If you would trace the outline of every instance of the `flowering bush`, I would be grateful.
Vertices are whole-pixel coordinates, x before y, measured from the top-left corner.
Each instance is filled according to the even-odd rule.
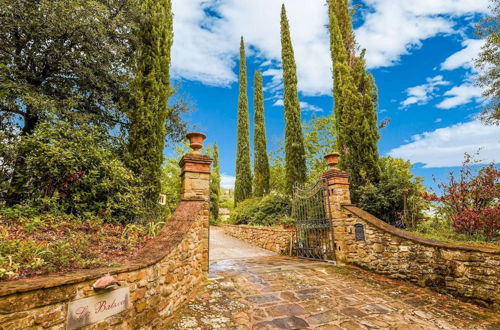
[[[500,205],[496,205],[496,206],[484,208],[479,210],[471,210],[473,209],[466,210],[456,215],[453,219],[453,226],[457,232],[464,233],[470,233],[478,231],[483,233],[490,237],[497,235],[500,228]]]
[[[473,166],[477,164],[473,157],[466,154],[459,176],[456,178],[454,172],[450,173],[449,182],[439,183],[437,187],[443,191],[440,197],[433,193],[423,195],[427,200],[438,203],[438,213],[442,216],[451,220],[451,223],[456,232],[470,234],[484,234],[490,237],[498,236],[500,231],[500,207],[499,203],[500,199],[500,170],[492,163],[475,171]]]

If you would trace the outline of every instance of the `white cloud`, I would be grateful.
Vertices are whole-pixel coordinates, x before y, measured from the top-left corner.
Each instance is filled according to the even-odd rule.
[[[314,105],[310,104],[311,103],[301,101],[300,103],[301,111],[318,112],[323,112],[323,109]],[[284,106],[284,102],[283,99],[279,99],[274,102],[273,106]]]
[[[470,122],[462,123],[413,136],[411,142],[394,149],[389,152],[389,156],[407,159],[414,163],[423,163],[425,168],[446,167],[460,166],[465,152],[473,153],[481,149],[480,157],[484,163],[488,163],[492,161],[500,162],[500,126],[493,125],[489,126],[484,125],[479,121],[475,120]]]
[[[274,83],[271,87],[280,88],[282,73],[279,67],[281,61],[280,18],[281,3],[285,3],[291,28],[291,34],[296,58],[299,86],[299,90],[306,95],[322,95],[331,93],[331,64],[328,32],[325,26],[327,22],[327,11],[323,1],[311,1],[306,4],[301,0],[270,1],[266,0],[174,0],[174,43],[172,61],[172,69],[174,77],[200,81],[205,84],[228,86],[238,79],[233,71],[237,63],[239,52],[239,38],[243,34],[247,47],[247,55],[253,55],[264,59],[263,66],[271,66],[266,74],[271,76]],[[206,9],[216,13],[219,17],[208,17]]]
[[[284,2],[287,7],[296,59],[299,85],[299,90],[305,95],[330,95],[332,86],[328,31],[325,26],[328,22],[326,5],[324,0],[305,1],[301,0],[173,0],[174,20],[174,43],[172,57],[172,77],[198,81],[208,85],[228,86],[237,81],[237,75],[234,71],[237,65],[239,52],[239,39],[242,34],[246,39],[248,54],[262,59],[262,68],[271,79],[266,86],[266,90],[271,93],[278,93],[282,88],[280,29],[280,6]],[[356,31],[357,37],[362,47],[367,48],[367,62],[370,68],[395,65],[403,54],[407,54],[421,45],[422,41],[441,33],[454,33],[455,19],[470,14],[487,11],[488,0],[398,0],[363,0],[369,9],[364,16],[364,22]]]
[[[223,36],[213,32],[209,27],[217,22],[217,19],[208,17],[205,13],[205,9],[210,8],[210,1],[198,0],[173,0],[174,24],[174,42],[172,50],[172,65],[171,69],[173,78],[182,78],[201,82],[208,85],[226,86],[237,80],[237,75],[232,71],[235,64],[234,57],[238,49],[238,43],[231,42],[230,40],[225,40]]]
[[[311,104],[307,102],[302,102],[301,100],[300,105],[302,111],[317,112],[323,112],[323,109],[314,105]]]
[[[435,123],[439,123],[443,121],[443,119],[441,118],[436,118]]]
[[[363,0],[369,9],[364,16],[364,22],[356,31],[357,38],[363,48],[367,48],[367,64],[371,68],[390,66],[396,64],[402,55],[410,54],[413,49],[421,47],[423,40],[445,33],[453,33],[455,24],[454,19],[461,16],[477,13],[486,13],[488,9],[488,0],[401,0],[397,1],[391,0]]]
[[[425,84],[420,85],[408,88],[406,91],[408,97],[403,101],[401,103],[401,107],[404,108],[414,104],[422,105],[427,103],[434,97],[439,85],[440,86],[449,84],[449,82],[443,80],[443,75],[439,75],[432,78],[427,78]]]
[[[486,41],[479,39],[467,39],[462,42],[462,45],[464,48],[448,57],[441,65],[441,70],[453,70],[458,68],[463,67],[467,69],[474,69],[473,64],[474,59],[478,56],[481,51],[481,49],[484,45]]]
[[[228,175],[223,173],[222,175],[221,173],[221,187],[225,188],[226,189],[234,189],[235,184],[235,180],[236,180],[235,176]]]
[[[445,109],[449,109],[475,101],[479,103],[482,99],[482,89],[479,87],[474,85],[470,82],[467,82],[459,86],[456,86],[444,93],[445,99],[437,105],[438,108]]]

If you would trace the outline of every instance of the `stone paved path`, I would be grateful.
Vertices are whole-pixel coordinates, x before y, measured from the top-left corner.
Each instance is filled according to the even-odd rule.
[[[194,300],[178,311],[167,328],[172,329],[326,329],[399,329],[403,330],[422,329],[500,329],[500,317],[492,311],[469,304],[402,282],[387,279],[353,267],[339,267],[323,263],[285,257],[276,256],[251,259],[227,260],[219,261],[211,264],[211,271],[220,277],[210,281]]]
[[[233,259],[273,256],[277,255],[276,253],[260,248],[251,245],[245,242],[224,234],[222,228],[212,226],[210,229],[210,251],[209,255],[210,261]]]

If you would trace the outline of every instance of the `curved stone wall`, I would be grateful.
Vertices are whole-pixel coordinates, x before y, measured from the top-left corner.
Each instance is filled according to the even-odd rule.
[[[449,294],[486,306],[500,309],[500,249],[484,248],[472,246],[452,244],[430,240],[396,228],[378,219],[372,215],[352,205],[342,205],[346,216],[332,220],[337,233],[341,234],[343,249],[344,261],[392,278],[407,280],[422,286],[432,288],[433,290]]]
[[[274,227],[262,227],[243,225],[224,225],[224,231],[226,234],[245,241],[255,246],[263,248],[284,255],[290,255],[290,251],[295,230],[291,229],[281,229]]]
[[[208,228],[209,218],[208,203],[204,201],[182,201],[169,221],[155,239],[149,242],[130,263],[118,267],[78,271],[73,273],[57,274],[36,278],[0,283],[0,329],[77,329],[89,320],[69,320],[70,306],[75,306],[88,300],[99,301],[101,305],[92,305],[97,310],[108,316],[115,308],[123,311],[86,326],[85,329],[142,329],[161,328],[163,322],[181,304],[188,299],[207,278],[208,264]],[[119,281],[120,286],[109,290],[97,291],[91,287],[95,280],[109,274]]]

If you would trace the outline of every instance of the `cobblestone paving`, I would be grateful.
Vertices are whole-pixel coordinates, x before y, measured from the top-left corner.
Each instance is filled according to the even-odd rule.
[[[492,311],[482,308],[402,282],[392,280],[352,267],[339,267],[322,263],[286,257],[266,257],[262,258],[239,260],[225,260],[211,264],[211,279],[205,289],[190,303],[178,311],[167,328],[172,329],[353,329],[500,329],[500,316]]]

